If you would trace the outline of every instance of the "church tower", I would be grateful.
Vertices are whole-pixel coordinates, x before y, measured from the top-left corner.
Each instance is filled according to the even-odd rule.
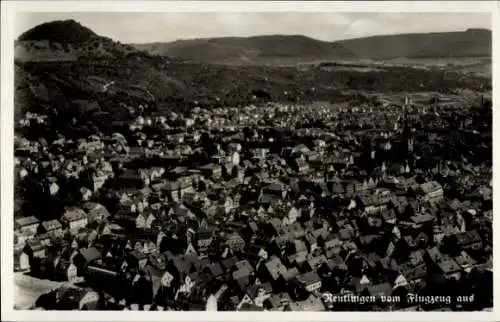
[[[401,156],[406,160],[410,160],[410,165],[412,165],[413,158],[414,144],[414,136],[412,132],[412,125],[410,119],[409,121],[408,113],[411,108],[411,99],[408,97],[406,97],[403,109],[404,124],[403,125],[402,138],[401,136],[402,143]]]

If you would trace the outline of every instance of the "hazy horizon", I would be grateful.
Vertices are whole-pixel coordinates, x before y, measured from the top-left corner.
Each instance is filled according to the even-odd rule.
[[[16,14],[15,29],[16,39],[24,32],[40,24],[52,21],[73,19],[98,34],[125,43],[139,44],[210,38],[243,37],[281,35],[301,35],[323,41],[332,41],[381,35],[463,31],[472,28],[492,29],[492,19],[490,13],[371,13],[309,12],[243,12],[239,13],[223,12],[203,12],[195,13],[189,12],[175,13],[171,12],[153,13],[125,12],[57,12],[24,12]]]

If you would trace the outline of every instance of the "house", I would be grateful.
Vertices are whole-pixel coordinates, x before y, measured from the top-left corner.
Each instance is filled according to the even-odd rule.
[[[251,303],[245,302],[243,301],[247,298],[245,297],[239,305],[238,305],[236,310],[239,311],[264,311],[266,310],[262,307]]]
[[[168,199],[175,202],[179,202],[180,198],[179,191],[179,184],[175,181],[168,181],[162,188],[165,194]]]
[[[444,256],[438,248],[439,247],[431,247],[426,250],[424,256],[425,261],[430,265],[428,266],[434,266],[438,264],[441,261],[449,257],[445,256]]]
[[[300,287],[311,293],[315,291],[320,289],[322,285],[322,281],[321,279],[316,272],[312,271],[311,271],[296,277],[296,280],[299,286]]]
[[[77,231],[81,228],[83,228],[87,226],[88,222],[88,217],[86,213],[82,209],[74,207],[70,208],[69,207],[63,215],[62,214],[61,220],[65,227],[67,227],[71,232]]]
[[[92,188],[93,192],[96,192],[103,187],[108,178],[108,174],[107,174],[102,171],[97,171],[92,174],[91,180]]]
[[[69,283],[73,283],[77,281],[78,279],[78,272],[77,268],[73,263],[69,263],[69,265],[67,265],[67,267],[65,271],[66,273],[66,278]]]
[[[207,251],[211,244],[213,240],[213,233],[210,231],[205,229],[201,229],[197,232],[196,236],[196,240],[197,248],[200,253],[204,253]]]
[[[400,273],[408,282],[418,283],[427,276],[427,265],[425,260],[423,251],[420,250],[410,253],[406,261],[397,266]],[[395,264],[394,262],[390,264]]]
[[[150,183],[150,179],[146,176],[142,175],[138,170],[130,169],[124,169],[123,171],[117,179],[117,184],[118,184],[124,187],[133,187],[139,189],[143,188],[144,186],[148,186]]]
[[[483,248],[483,243],[481,238],[477,230],[468,231],[456,234],[450,237],[447,243],[452,249],[456,250],[477,251]]]
[[[285,254],[288,254],[287,258],[289,263],[291,264],[295,262],[297,263],[301,263],[305,261],[309,251],[306,242],[302,240],[298,239],[294,239],[292,243],[290,243],[285,251]]]
[[[56,290],[56,300],[57,298],[56,306],[58,310],[96,310],[99,300],[99,296],[97,292],[91,291],[88,289],[64,286]]]
[[[414,227],[420,227],[428,225],[430,225],[434,222],[435,218],[435,217],[430,214],[419,214],[417,215],[411,216],[410,219],[411,223],[414,224]]]
[[[271,297],[273,289],[270,283],[264,283],[262,284],[253,284],[248,287],[246,291],[246,294],[252,302],[254,304],[260,307],[263,307],[266,300]]]
[[[420,189],[423,194],[423,199],[424,201],[436,203],[442,200],[444,195],[443,189],[441,185],[435,181],[430,181],[420,185]]]
[[[84,272],[84,277],[87,283],[97,290],[108,292],[116,296],[119,293],[128,292],[128,290],[130,280],[124,280],[120,274],[126,271],[124,263],[122,260],[113,260],[107,255],[105,259],[98,259],[87,265]],[[130,276],[126,277],[130,279]]]
[[[33,216],[28,216],[30,217],[23,217],[15,219],[15,229],[18,231],[30,231],[34,233],[36,233],[40,222],[37,218]]]
[[[266,186],[261,189],[261,194],[268,194],[272,195],[281,199],[285,198],[287,194],[287,191],[281,182],[275,182]]]
[[[46,257],[47,253],[47,245],[43,243],[39,240],[38,239],[34,239],[27,242],[23,250],[23,252],[27,254],[29,256],[30,260],[33,258],[42,258]]]
[[[300,210],[299,210],[294,206],[292,206],[287,212],[286,216],[283,219],[283,225],[289,225],[295,223],[300,216]]]
[[[144,254],[146,255],[153,254],[156,252],[157,248],[156,244],[152,240],[146,239],[143,242],[141,249]]]
[[[305,312],[309,311],[310,312],[321,312],[325,311],[325,307],[322,300],[318,297],[312,294],[311,293],[307,299],[303,301],[299,301],[291,302],[289,304],[289,309],[292,311]]]
[[[229,235],[228,234],[226,242],[228,246],[233,254],[240,252],[244,249],[246,244],[243,238],[237,233],[233,233]]]
[[[285,310],[292,301],[292,300],[289,294],[284,292],[283,292],[276,294],[272,294],[269,298],[264,301],[264,308],[270,311],[285,311]]]
[[[167,267],[167,271],[174,277],[173,285],[179,286],[186,282],[186,276],[193,272],[194,267],[194,263],[188,259],[188,255],[174,255],[170,261]]]
[[[179,196],[181,198],[188,194],[193,193],[195,192],[193,184],[193,180],[191,176],[183,176],[179,178],[178,178],[176,182],[178,190]]]
[[[52,236],[62,236],[63,232],[63,228],[61,223],[58,220],[54,219],[53,220],[43,221],[40,225],[38,229],[38,233],[41,234],[48,234]]]
[[[215,263],[211,263],[204,266],[202,270],[205,273],[214,277],[215,278],[217,278],[223,275],[224,273],[224,271],[220,263],[214,262]]]
[[[305,173],[309,171],[310,169],[310,167],[306,160],[302,158],[296,158],[295,161],[296,171],[299,173]]]
[[[127,254],[126,259],[126,260],[128,267],[133,268],[139,270],[137,271],[143,270],[148,261],[148,256],[142,250],[134,249]]]
[[[110,214],[106,207],[99,203],[92,202],[88,202],[83,205],[83,209],[87,212],[89,220],[90,221],[94,221],[101,222],[111,216],[110,215]]]
[[[18,248],[14,250],[14,271],[17,272],[21,272],[26,271],[30,269],[30,256],[22,249],[24,248]]]
[[[235,269],[232,273],[232,278],[237,284],[240,290],[243,292],[247,289],[251,282],[251,281],[250,277],[253,276],[254,270],[252,266],[247,260],[236,262]]]
[[[466,251],[462,251],[459,255],[453,258],[458,265],[464,270],[468,273],[477,263],[474,259],[470,257],[468,253]]]
[[[207,178],[211,178],[215,180],[219,180],[222,176],[222,168],[220,165],[211,163],[201,167],[200,168],[201,173]]]
[[[461,279],[462,268],[454,259],[450,258],[449,259],[445,259],[441,261],[437,264],[440,271],[440,273],[442,273],[444,277],[448,279],[453,278],[457,280]]]
[[[378,213],[386,209],[387,209],[387,204],[389,201],[390,196],[388,195],[380,194],[382,195],[365,195],[360,197],[359,200],[359,204],[360,208],[364,210],[367,214],[373,214]]]
[[[136,218],[135,222],[136,228],[141,229],[148,229],[152,228],[153,223],[156,219],[156,217],[150,212],[144,212],[139,214]]]
[[[185,277],[184,283],[181,284],[178,291],[180,293],[190,294],[194,290],[196,285],[201,283],[206,279],[207,279],[206,275],[203,273],[199,273],[195,272],[187,275]]]
[[[393,287],[388,283],[383,283],[379,284],[369,285],[366,288],[366,294],[369,296],[374,297],[377,301],[381,301],[385,298],[387,298],[391,296],[393,289]]]
[[[92,197],[92,191],[86,187],[81,187],[80,189],[80,193],[82,197],[82,200],[87,201]]]
[[[264,281],[270,280],[274,281],[278,280],[278,278],[286,272],[288,271],[287,267],[284,266],[281,261],[278,257],[273,257],[263,265],[260,265],[259,278]]]
[[[86,269],[87,266],[97,260],[103,257],[101,253],[98,249],[94,247],[89,247],[91,248],[82,249],[79,251],[77,255],[73,258],[73,262],[78,269],[81,270]]]
[[[30,230],[25,230],[21,232],[17,231],[14,232],[14,245],[18,246],[22,246],[26,245],[27,241],[34,239],[36,235],[36,233],[35,233]]]

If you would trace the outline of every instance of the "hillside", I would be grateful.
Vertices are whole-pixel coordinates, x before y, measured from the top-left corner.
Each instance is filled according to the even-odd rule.
[[[21,34],[18,39],[20,42],[27,41],[33,41],[46,40],[52,42],[73,44],[90,41],[99,38],[98,35],[88,28],[83,26],[74,20],[65,20],[63,21],[55,21],[41,24]]]
[[[413,58],[431,58],[454,57],[487,57],[491,56],[492,46],[492,36],[491,31],[480,29],[470,29],[463,32],[450,32],[436,33],[414,34],[406,34],[382,36],[378,36],[339,41],[335,43],[344,46],[355,53],[357,57],[379,60],[386,60],[400,57]]]
[[[28,48],[29,55],[15,58],[15,110],[16,120],[27,111],[49,115],[52,123],[58,123],[56,127],[60,132],[77,134],[81,131],[112,130],[111,124],[129,119],[131,115],[129,111],[131,107],[147,106],[160,113],[165,110],[186,110],[196,105],[209,108],[216,106],[238,106],[262,102],[301,102],[320,101],[343,102],[378,93],[420,91],[452,92],[464,88],[482,91],[491,90],[491,80],[457,73],[452,70],[420,69],[402,66],[396,67],[344,64],[292,66],[261,66],[255,65],[239,66],[207,64],[172,60],[150,54],[97,35],[75,22],[64,23],[56,22],[42,28],[34,28],[21,36],[16,45],[18,53]],[[298,36],[286,40],[288,51],[283,51],[283,44],[272,44],[273,37],[261,37],[253,42],[253,48],[268,48],[267,57],[290,57],[303,51],[307,57],[319,57],[330,44],[323,43],[302,50],[302,45],[316,43],[309,38]],[[240,39],[220,39],[216,46],[236,46],[235,52],[247,42]],[[352,56],[351,52],[340,46],[336,46],[336,52],[345,57]],[[64,35],[66,28],[73,28],[72,33],[79,34],[81,38]],[[255,52],[245,52],[249,60],[255,57]],[[44,132],[52,127],[44,126]]]
[[[15,43],[15,59],[18,61],[28,62],[35,61],[75,61],[81,58],[104,59],[125,58],[123,57],[134,56],[149,59],[151,56],[132,46],[113,41],[112,39],[98,35],[88,28],[73,20],[46,22],[27,31],[20,36]]]
[[[471,29],[463,32],[453,32],[378,36],[330,42],[325,42],[302,36],[287,36],[279,35],[242,38],[235,37],[183,40],[167,43],[138,44],[134,47],[159,55],[166,55],[172,58],[182,59],[200,62],[244,64],[248,63],[261,64],[280,62],[313,62],[329,60],[388,60],[402,57],[409,58],[470,57],[491,57],[491,31],[480,29]]]
[[[159,43],[140,45],[136,45],[137,48],[159,55],[166,55],[173,58],[202,62],[229,63],[251,63],[272,62],[280,60],[299,62],[304,62],[328,60],[335,58],[350,59],[356,59],[355,53],[341,45],[338,45],[334,43],[324,42],[303,36],[285,36],[277,35],[275,36],[262,36],[246,38],[231,37],[229,38],[219,38],[175,41],[171,43]]]

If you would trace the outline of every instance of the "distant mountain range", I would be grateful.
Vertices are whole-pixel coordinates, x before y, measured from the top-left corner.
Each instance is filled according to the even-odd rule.
[[[490,30],[482,29],[470,29],[462,32],[454,32],[407,34],[368,37],[331,42],[326,42],[299,35],[293,36],[276,35],[241,38],[237,37],[182,40],[166,43],[154,43],[133,45],[137,48],[154,54],[167,56],[173,58],[200,62],[245,64],[246,63],[301,62],[306,62],[332,60],[391,60],[401,58],[413,59],[418,58],[484,57],[491,57],[492,45],[492,35]]]
[[[458,74],[455,68],[414,68],[410,66],[374,66],[370,64],[341,62],[341,60],[380,59],[391,59],[395,57],[423,57],[427,55],[490,56],[491,32],[482,30],[440,34],[387,36],[334,42],[323,42],[302,36],[266,36],[246,38],[228,38],[180,41],[168,44],[134,46],[121,43],[97,34],[73,20],[44,23],[25,32],[15,41],[15,102],[16,120],[27,110],[55,115],[61,124],[68,124],[74,118],[82,123],[89,122],[93,124],[99,119],[105,129],[113,121],[127,118],[126,105],[153,104],[159,109],[184,109],[195,104],[201,106],[239,106],[262,101],[289,102],[358,100],[366,93],[376,93],[422,91],[451,91],[465,88],[482,91],[491,89],[491,80]],[[321,61],[322,64],[302,66],[269,66],[269,64],[288,62],[292,63]],[[486,64],[482,63],[472,68],[481,69]],[[224,62],[232,64],[217,65]]]
[[[369,37],[330,42],[321,41],[300,35],[287,36],[283,35],[258,36],[245,38],[239,37],[215,38],[184,40],[165,43],[132,44],[123,44],[98,35],[88,28],[73,20],[46,22],[23,33],[16,42],[16,59],[23,61],[69,61],[81,58],[117,58],[133,56],[149,59],[146,53],[176,60],[210,63],[245,64],[305,63],[327,61],[339,61],[372,60],[385,61],[398,59],[472,57],[491,57],[492,45],[492,34],[490,30],[482,29],[471,29],[460,32],[405,34]]]

